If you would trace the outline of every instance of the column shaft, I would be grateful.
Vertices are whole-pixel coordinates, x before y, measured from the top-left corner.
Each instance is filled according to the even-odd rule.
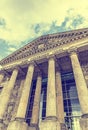
[[[56,96],[55,83],[55,62],[54,58],[50,58],[48,62],[48,80],[47,93],[47,100],[46,113],[46,117],[56,117]]]
[[[62,86],[61,79],[61,75],[59,71],[57,71],[56,74],[56,94],[57,108],[57,116],[60,122],[60,123],[64,123],[64,112],[63,99]]]
[[[4,73],[1,73],[0,76],[0,85],[4,77]]]
[[[15,82],[17,77],[18,71],[17,69],[14,69],[10,79],[7,87],[4,87],[0,96],[0,100],[1,98],[0,103],[0,119],[2,119],[5,111],[10,97],[12,90],[14,87]]]
[[[70,54],[72,64],[73,70],[74,75],[77,89],[79,100],[81,107],[81,109],[83,114],[87,113],[88,115],[88,92],[86,83],[84,77],[81,67],[79,62],[78,57],[76,53],[77,52],[72,52],[71,55]]]
[[[31,86],[32,80],[34,69],[34,65],[32,64],[30,65],[29,65],[26,77],[24,84],[24,87],[23,88],[21,97],[19,105],[17,112],[16,118],[21,118],[25,119],[25,116],[27,107],[28,101],[30,94]]]
[[[42,78],[39,74],[37,78],[36,88],[34,100],[33,108],[32,115],[31,124],[39,125],[38,124],[39,120],[39,116],[40,104],[41,91],[42,79]]]

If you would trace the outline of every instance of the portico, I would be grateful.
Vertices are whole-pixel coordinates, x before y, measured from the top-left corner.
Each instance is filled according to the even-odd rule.
[[[88,97],[87,84],[83,69],[82,71],[82,67],[85,66],[88,62],[88,58],[85,56],[88,55],[88,47],[87,40],[88,39],[84,38],[84,34],[79,33],[81,32],[79,29],[78,33],[80,34],[81,39],[80,41],[80,37],[78,41],[75,37],[75,33],[77,33],[74,30],[74,38],[73,42],[70,36],[70,40],[66,45],[65,41],[62,41],[63,45],[59,45],[61,44],[56,40],[60,37],[64,35],[65,36],[66,34],[50,36],[48,41],[51,39],[55,39],[55,44],[51,42],[48,47],[46,44],[42,44],[42,46],[40,46],[40,41],[44,42],[44,40],[45,39],[41,37],[37,43],[35,45],[34,52],[31,47],[33,43],[31,43],[29,47],[28,45],[25,47],[31,49],[30,51],[26,51],[24,47],[21,49],[20,53],[21,54],[17,53],[17,57],[13,54],[12,53],[13,60],[12,62],[10,57],[9,57],[1,61],[2,69],[0,72],[0,82],[1,86],[4,80],[5,74],[6,73],[2,73],[2,70],[6,71],[9,75],[11,75],[7,86],[3,87],[2,91],[0,95],[0,130],[5,130],[3,129],[12,130],[53,130],[67,130],[67,127],[65,121],[65,112],[64,99],[62,87],[63,86],[62,81],[62,77],[60,76],[64,73],[66,73],[73,72],[74,78],[76,85],[77,92],[82,114],[81,113],[81,117],[80,124],[82,124],[80,128],[83,130],[87,130],[88,128],[88,123],[87,125],[88,119]],[[23,80],[24,78],[24,83],[20,97],[19,101],[19,105],[17,106],[17,110],[15,113],[14,120],[10,119],[9,123],[5,124],[5,120],[4,119],[5,113],[8,109],[8,103],[10,102],[10,98],[15,86],[17,82]],[[43,92],[42,94],[43,79],[44,79],[47,78],[47,84],[45,87],[47,88],[46,99],[42,98]],[[45,119],[40,121],[40,114],[42,110],[42,108],[43,107],[45,107],[45,116],[46,114]],[[27,114],[28,108],[29,108],[31,103],[32,103],[32,108],[30,108],[31,112],[31,116]],[[31,101],[31,96],[33,86],[35,87],[33,99]],[[44,100],[45,100],[46,104],[47,105],[43,106]],[[32,81],[36,81],[35,85],[34,86]],[[72,32],[68,32],[67,34],[72,34]],[[19,91],[17,91],[18,96],[19,95]],[[25,53],[22,53],[22,51],[25,51]],[[13,114],[10,112],[9,110],[9,114]],[[31,117],[30,121],[28,117]],[[82,32],[85,31],[86,30],[82,30]],[[86,32],[86,36],[87,38],[87,34]],[[46,39],[48,39],[48,37],[45,38]],[[39,46],[38,44],[39,41]],[[14,109],[13,112],[15,111]],[[86,126],[85,124],[86,121]]]

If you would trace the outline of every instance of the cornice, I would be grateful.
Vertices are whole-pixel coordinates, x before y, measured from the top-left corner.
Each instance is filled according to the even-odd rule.
[[[88,38],[88,28],[83,29],[75,30],[71,31],[58,33],[45,35],[40,37],[29,43],[23,47],[19,49],[10,55],[0,61],[0,63],[2,66],[6,64],[11,63],[16,61],[21,60],[25,58],[30,57],[37,54],[38,53],[44,52],[48,50],[63,46],[64,45],[69,44],[69,45],[75,42],[77,42],[85,39]]]
[[[1,72],[3,70],[7,70],[11,69],[11,70],[15,68],[16,66],[21,67],[27,66],[32,63],[33,63],[37,66],[36,62],[37,63],[41,63],[48,60],[50,56],[51,57],[54,56],[57,61],[57,56],[59,58],[69,55],[68,51],[69,53],[69,49],[71,52],[74,51],[75,47],[71,47],[73,46],[70,47],[66,48],[68,47],[63,48],[61,47],[52,49],[54,50],[50,49],[52,50],[48,50],[44,52],[43,52],[33,55],[32,56],[28,58],[24,58],[23,60],[19,60],[17,63],[17,61],[12,63],[11,65],[10,63],[2,67]],[[80,52],[80,48],[79,45],[76,46],[77,54],[81,53]],[[86,46],[86,41],[84,44],[84,41],[81,45],[81,48],[85,47],[84,46],[87,48],[88,51],[88,44],[87,47]]]

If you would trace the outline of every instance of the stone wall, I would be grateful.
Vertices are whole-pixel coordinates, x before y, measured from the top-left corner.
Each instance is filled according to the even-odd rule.
[[[6,130],[9,123],[9,122],[14,120],[15,118],[15,117],[19,103],[21,95],[22,90],[23,88],[24,80],[21,80],[17,81],[15,85],[13,91],[12,89],[12,93],[10,97],[6,111],[4,114],[3,119],[3,130]]]

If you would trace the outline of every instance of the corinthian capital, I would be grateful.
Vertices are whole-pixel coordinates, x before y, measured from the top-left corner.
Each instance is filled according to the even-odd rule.
[[[69,55],[75,54],[79,54],[78,53],[77,47],[72,47],[68,49],[67,52]]]

